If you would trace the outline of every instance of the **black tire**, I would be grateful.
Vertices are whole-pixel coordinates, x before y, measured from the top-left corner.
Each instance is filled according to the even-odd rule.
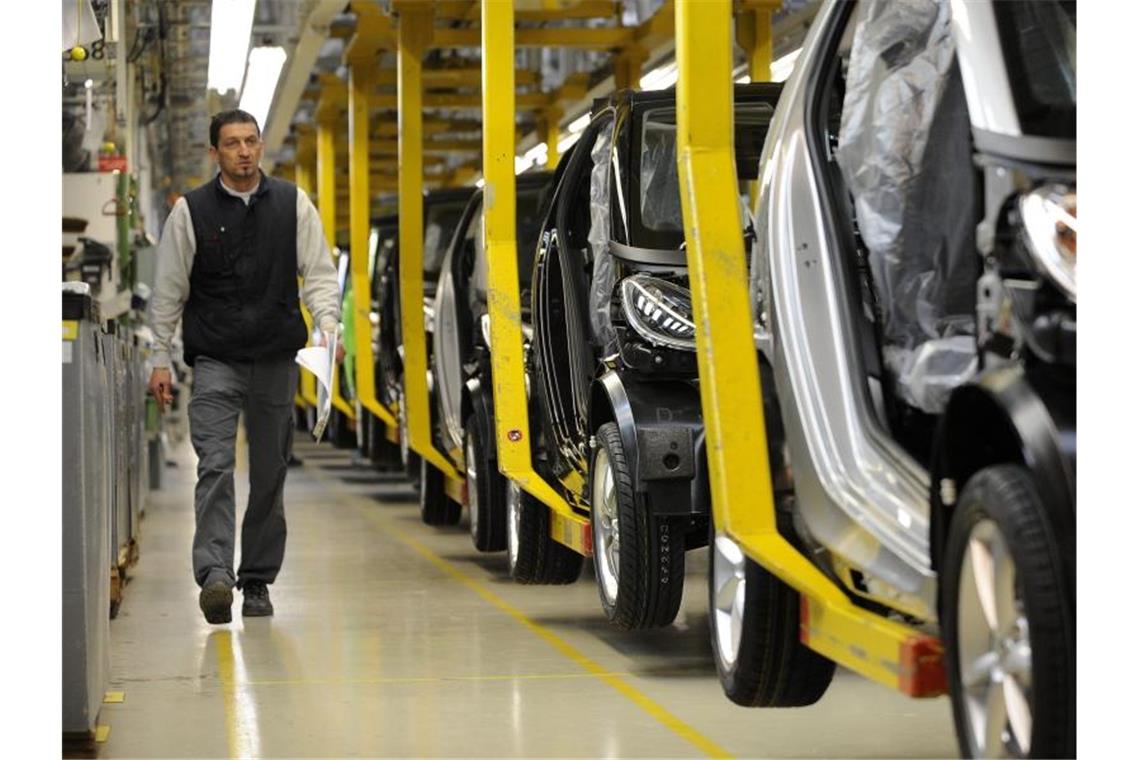
[[[985,646],[996,646],[1001,658],[1002,683],[997,688],[1007,706],[1004,679],[1009,678],[1007,667],[1020,643],[1028,643],[1028,667],[1032,688],[1017,690],[1025,697],[1031,720],[1028,747],[1022,746],[1018,732],[1007,718],[1002,725],[1012,745],[1005,748],[1014,756],[1051,757],[1074,757],[1076,753],[1076,688],[1075,612],[1065,567],[1055,532],[1028,471],[1019,465],[1001,464],[980,470],[967,481],[951,520],[941,576],[941,625],[946,648],[946,664],[956,731],[963,758],[1004,749],[980,746],[969,720],[967,701],[971,696],[962,678],[963,643],[960,622],[963,603],[972,606],[978,595],[963,596],[962,582],[977,583],[974,567],[986,566],[969,559],[973,539],[982,551],[996,546],[1009,554],[999,557],[997,552],[982,554],[998,567],[1012,559],[1011,604],[1012,626],[1001,623],[999,613],[993,616],[1003,630],[994,635],[982,603],[981,637]],[[975,691],[991,681],[995,671],[988,671]],[[995,582],[993,600],[1002,595]],[[996,612],[998,604],[988,606]]]
[[[375,469],[382,472],[397,471],[403,470],[403,463],[398,445],[391,442],[386,438],[387,427],[381,419],[370,416],[367,426],[366,452]]]
[[[465,457],[467,469],[467,489],[471,521],[471,535],[474,546],[481,552],[493,552],[505,550],[507,544],[506,527],[506,480],[498,470],[497,461],[487,456],[488,449],[484,441],[484,429],[477,414],[470,414],[465,427]]]
[[[346,415],[338,409],[334,408],[330,411],[327,433],[329,440],[336,449],[357,449],[356,431],[350,427],[350,422]]]
[[[684,578],[685,533],[681,525],[674,521],[651,514],[650,505],[634,492],[633,481],[617,424],[610,422],[601,425],[596,434],[597,448],[591,463],[590,478],[591,524],[594,540],[594,564],[602,607],[609,621],[619,628],[629,630],[668,626],[675,619],[680,607]],[[606,526],[613,524],[613,519],[606,519],[607,507],[599,503],[599,489],[604,489],[607,469],[612,479],[614,503],[610,508],[616,509],[617,542],[607,538]],[[616,568],[606,548],[616,544],[618,550]]]
[[[796,707],[814,704],[825,694],[834,676],[836,663],[800,643],[800,594],[742,553],[737,545],[725,536],[718,545],[714,525],[710,519],[709,569],[708,574],[710,638],[719,679],[725,694],[733,703],[748,707]],[[735,652],[731,651],[731,641],[722,642],[723,622],[718,624],[717,578],[727,573],[729,557],[743,562],[744,593],[739,642]],[[778,520],[790,523],[790,514],[778,511]],[[723,563],[718,574],[718,562]]]
[[[550,514],[547,506],[512,482],[508,482],[506,490],[508,549],[508,563],[511,576],[516,581],[523,584],[565,585],[575,582],[581,573],[584,557],[557,542],[550,536]],[[511,520],[512,511],[517,515],[517,519]]]
[[[422,459],[418,453],[411,449],[406,416],[406,406],[401,377],[401,389],[398,395],[398,405],[397,410],[399,428],[401,460],[407,477],[418,488],[421,482]]]
[[[458,524],[461,514],[461,506],[455,502],[447,495],[445,487],[445,475],[425,459],[421,459],[420,492],[420,504],[421,518],[425,524],[436,526],[448,526]]]

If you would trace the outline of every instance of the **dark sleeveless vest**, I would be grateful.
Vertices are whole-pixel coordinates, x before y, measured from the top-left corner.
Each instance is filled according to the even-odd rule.
[[[186,194],[196,245],[190,280],[190,293],[183,312],[184,356],[189,365],[200,355],[226,361],[244,361],[290,355],[305,345],[308,333],[300,311],[297,257],[297,189],[292,183],[262,175],[259,189],[252,195],[248,206],[221,186],[220,176]]]

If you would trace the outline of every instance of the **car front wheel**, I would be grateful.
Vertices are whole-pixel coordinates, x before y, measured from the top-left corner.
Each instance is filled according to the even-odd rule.
[[[962,756],[1073,757],[1076,751],[1075,700],[1075,621],[1063,564],[1054,531],[1026,468],[1005,464],[984,468],[968,480],[951,520],[942,575],[942,628],[946,646],[946,662],[956,729]]]

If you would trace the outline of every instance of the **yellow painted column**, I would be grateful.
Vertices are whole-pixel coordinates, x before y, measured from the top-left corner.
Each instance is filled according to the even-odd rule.
[[[351,255],[350,261],[353,290],[353,309],[355,321],[355,380],[357,396],[363,411],[374,415],[390,428],[397,428],[397,423],[389,409],[382,405],[376,397],[374,360],[371,333],[371,282],[368,269],[368,250],[371,222],[371,202],[369,152],[369,93],[375,89],[375,67],[372,62],[350,64],[349,70],[348,94],[349,130],[350,247]]]
[[[488,260],[488,310],[490,318],[496,438],[499,468],[509,478],[560,514],[572,515],[569,505],[534,471],[531,460],[530,428],[525,385],[521,304],[518,282],[516,226],[514,40],[513,7],[509,2],[482,2],[482,37],[483,105],[484,239]]]
[[[643,66],[648,57],[648,53],[642,46],[634,44],[627,47],[615,56],[613,63],[615,85],[615,89],[639,89]]]
[[[399,280],[402,334],[404,349],[404,401],[410,447],[452,480],[463,479],[447,457],[435,449],[432,442],[427,377],[426,339],[423,306],[423,217],[422,58],[430,41],[434,17],[432,5],[426,3],[400,2],[395,6],[399,14],[397,64],[399,199]]]
[[[676,3],[678,167],[692,298],[714,522],[718,535],[727,534],[753,559],[804,596],[806,621],[802,629],[807,645],[839,663],[881,683],[901,689],[915,668],[937,669],[937,639],[857,606],[826,576],[777,532],[757,354],[752,333],[752,322],[733,147],[731,0]],[[915,666],[923,651],[936,655]]]
[[[313,160],[314,146],[311,132],[298,132],[295,165],[295,185],[312,198],[313,192]],[[316,377],[308,370],[301,370],[297,395],[299,406],[309,405],[315,407],[317,403],[316,386]],[[311,315],[302,301],[301,310],[306,326],[308,335],[312,334],[313,327]],[[298,278],[299,285],[303,282]]]
[[[338,128],[337,120],[329,115],[318,118],[317,136],[318,208],[330,253],[336,246],[337,219],[336,206],[335,162],[335,139]],[[342,396],[337,376],[339,365],[334,365],[332,381],[332,404],[350,419],[355,420],[355,410]]]
[[[550,107],[543,111],[540,125],[547,148],[546,168],[553,171],[557,167],[560,157],[558,146],[560,139],[560,122],[563,115],[562,109],[557,107]]]
[[[317,185],[318,209],[328,246],[331,251],[336,247],[336,221],[335,146],[335,138],[338,125],[334,117],[323,117],[318,120],[317,131]]]
[[[771,78],[772,46],[771,12],[779,7],[779,3],[775,3],[770,7],[755,8],[740,14],[737,18],[737,40],[746,53],[750,82],[768,82]]]

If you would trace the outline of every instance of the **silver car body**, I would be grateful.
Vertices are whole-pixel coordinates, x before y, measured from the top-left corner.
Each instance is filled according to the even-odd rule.
[[[870,597],[927,622],[937,621],[937,578],[931,568],[929,538],[929,472],[889,435],[875,401],[867,394],[859,352],[860,340],[848,316],[853,312],[848,292],[841,287],[843,262],[831,236],[820,186],[808,147],[808,102],[811,79],[826,52],[823,30],[845,4],[834,0],[824,4],[807,38],[793,74],[786,83],[761,160],[761,187],[754,209],[759,229],[751,264],[758,347],[772,370],[781,403],[788,457],[792,463],[801,531],[828,553],[831,569],[850,586],[843,566],[862,572]],[[1030,161],[1065,160],[1065,144],[1021,135],[990,3],[953,0],[951,6],[955,41],[975,144],[980,149],[1000,144],[1005,155]],[[1068,157],[1075,165],[1075,150]]]

